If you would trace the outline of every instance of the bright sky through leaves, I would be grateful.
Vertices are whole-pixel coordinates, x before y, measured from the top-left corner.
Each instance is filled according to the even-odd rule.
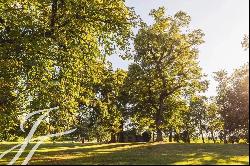
[[[182,10],[188,13],[192,17],[191,28],[199,28],[203,30],[205,34],[205,43],[200,48],[200,64],[210,80],[210,87],[206,94],[209,96],[216,94],[216,83],[212,77],[213,73],[221,69],[224,69],[231,73],[234,69],[243,65],[244,63],[249,62],[249,51],[244,51],[240,42],[243,40],[244,34],[249,34],[249,0],[126,0],[126,4],[131,7],[134,7],[136,12],[141,16],[144,21],[151,24],[153,19],[148,14],[151,9],[155,9],[161,6],[166,8],[169,15],[174,15],[177,11]],[[115,68],[122,68],[126,69],[130,62],[125,62],[115,56],[109,58]]]

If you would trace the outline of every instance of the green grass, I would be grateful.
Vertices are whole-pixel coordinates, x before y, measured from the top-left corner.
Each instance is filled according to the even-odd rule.
[[[146,143],[102,144],[91,144],[69,143],[45,143],[40,146],[28,164],[45,165],[52,165],[59,164],[63,165],[76,164],[82,164],[86,165],[101,164],[152,164],[193,164],[249,164],[249,149],[248,145],[242,144],[230,144],[226,145],[222,144],[194,144],[160,143]],[[0,160],[0,165],[6,164],[13,158],[17,151],[14,151]],[[0,143],[0,154],[11,147],[15,145],[14,143]],[[34,144],[30,144],[16,164],[21,164],[27,154]]]

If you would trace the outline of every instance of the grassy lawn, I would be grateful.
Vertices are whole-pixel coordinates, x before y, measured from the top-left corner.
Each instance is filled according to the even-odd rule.
[[[72,164],[127,164],[167,164],[237,164],[249,164],[249,146],[244,144],[230,144],[226,145],[220,144],[192,144],[158,143],[129,143],[119,144],[121,143],[113,144],[91,144],[69,143],[45,143],[40,146],[28,164],[56,165],[55,164],[67,165]],[[6,164],[13,158],[17,151],[14,151],[0,160],[0,165]],[[0,154],[11,147],[15,145],[14,143],[0,143]],[[27,154],[34,144],[31,144],[16,164],[21,164]]]

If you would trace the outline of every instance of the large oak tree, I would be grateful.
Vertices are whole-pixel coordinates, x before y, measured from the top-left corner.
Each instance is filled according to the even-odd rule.
[[[187,27],[192,19],[186,13],[181,11],[176,13],[174,16],[167,16],[164,8],[160,8],[157,10],[153,10],[150,14],[154,19],[154,25],[149,25],[143,24],[136,37],[135,42],[135,53],[134,57],[135,63],[129,67],[132,74],[131,83],[131,89],[132,99],[131,103],[138,112],[148,112],[154,120],[154,124],[157,132],[157,136],[156,141],[162,141],[163,139],[162,135],[163,121],[164,114],[170,110],[167,104],[171,103],[171,98],[180,98],[188,93],[192,93],[205,87],[201,79],[203,75],[198,63],[198,46],[204,42],[203,39],[204,33],[199,29],[195,30],[191,30]]]

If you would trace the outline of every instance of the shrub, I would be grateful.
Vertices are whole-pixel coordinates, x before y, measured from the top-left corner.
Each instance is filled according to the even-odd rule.
[[[245,139],[240,139],[239,142],[239,144],[247,144],[247,140]]]

